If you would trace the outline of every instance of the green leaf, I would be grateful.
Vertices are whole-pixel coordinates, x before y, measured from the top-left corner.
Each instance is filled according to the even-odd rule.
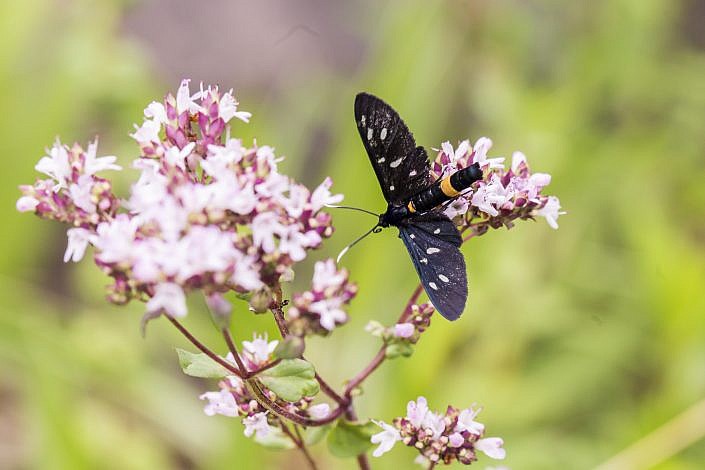
[[[259,444],[270,449],[277,450],[282,450],[291,449],[295,447],[294,443],[282,432],[278,430],[269,433],[264,437],[255,437],[255,441]]]
[[[327,441],[329,451],[336,456],[342,458],[354,457],[369,450],[373,445],[370,440],[371,436],[379,432],[379,428],[373,423],[369,421],[362,423],[351,422],[344,420],[339,420],[329,435]]]
[[[332,427],[332,424],[327,424],[329,425],[311,427],[307,429],[304,435],[304,440],[305,444],[309,446],[314,445],[321,441],[325,437]]]
[[[315,378],[315,371],[312,365],[307,361],[300,359],[288,359],[282,361],[276,366],[261,373],[259,377],[262,383],[279,397],[286,401],[293,402],[300,400],[304,396],[315,396],[319,391],[319,385]]]
[[[233,374],[205,354],[203,353],[193,353],[177,348],[176,349],[179,359],[180,366],[185,374],[190,376],[204,378],[222,378]]]
[[[399,342],[388,345],[385,351],[385,358],[392,359],[400,356],[407,357],[411,356],[415,350],[411,344],[404,342]]]

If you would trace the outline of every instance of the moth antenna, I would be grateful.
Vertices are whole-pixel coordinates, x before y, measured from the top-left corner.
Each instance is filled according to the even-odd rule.
[[[353,210],[365,213],[372,215],[378,218],[380,214],[377,214],[371,211],[369,211],[365,209],[349,206],[334,205],[330,204],[326,204],[325,207],[332,208],[339,208],[344,209]]]
[[[338,255],[336,259],[336,264],[340,264],[339,263],[341,259],[349,250],[349,249],[372,233],[378,233],[381,231],[381,227],[377,224],[361,236],[345,247]]]

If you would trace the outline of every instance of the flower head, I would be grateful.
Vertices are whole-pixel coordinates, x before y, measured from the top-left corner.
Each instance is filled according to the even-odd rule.
[[[493,141],[483,136],[471,147],[468,140],[462,141],[455,150],[449,142],[444,142],[431,168],[432,179],[440,178],[477,163],[483,171],[483,179],[474,183],[470,188],[446,205],[445,212],[460,228],[468,228],[478,235],[485,233],[489,228],[511,227],[515,219],[529,219],[539,216],[544,217],[552,228],[557,228],[556,218],[565,212],[559,212],[560,205],[556,197],[543,195],[542,191],[551,181],[550,175],[543,173],[531,173],[525,156],[520,152],[514,152],[509,170],[505,168],[503,157],[487,158]]]
[[[410,401],[407,406],[407,416],[394,419],[391,425],[380,422],[376,422],[384,431],[371,437],[372,443],[380,445],[373,455],[378,456],[391,449],[398,440],[419,451],[424,463],[432,462],[448,464],[457,461],[463,464],[469,464],[477,460],[477,450],[494,459],[503,459],[505,455],[502,439],[496,437],[484,438],[484,426],[474,420],[478,412],[471,408],[460,410],[449,406],[444,414],[431,412],[424,397],[418,397],[417,401]]]
[[[290,329],[294,334],[301,335],[311,333],[325,335],[331,332],[334,328],[347,322],[348,318],[344,308],[357,293],[357,286],[353,283],[349,282],[347,269],[338,269],[332,258],[325,261],[320,261],[315,264],[311,290],[303,293],[297,293],[293,295],[293,305],[288,312]]]

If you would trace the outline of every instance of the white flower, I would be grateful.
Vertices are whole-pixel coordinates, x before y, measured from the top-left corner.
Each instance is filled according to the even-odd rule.
[[[320,404],[312,406],[308,408],[308,412],[311,417],[315,419],[322,419],[326,417],[330,414],[330,405],[323,403],[325,404]]]
[[[70,179],[72,171],[69,159],[67,148],[57,140],[49,151],[49,155],[42,157],[35,167],[36,170],[49,176],[58,183],[54,186],[54,191],[65,188],[68,180]]]
[[[346,274],[345,270],[338,270],[334,260],[330,259],[326,259],[328,260],[316,262],[314,266],[314,273],[312,282],[313,290],[321,292],[326,290],[329,287],[337,288],[345,282],[347,274]]]
[[[218,392],[207,392],[198,397],[202,400],[208,400],[208,403],[204,407],[204,413],[209,416],[213,416],[218,414],[230,417],[238,417],[238,408],[235,399],[230,391],[224,389]]]
[[[473,159],[473,163],[478,163],[483,170],[488,167],[491,169],[503,169],[504,158],[487,158],[487,154],[492,145],[492,140],[486,137],[480,137],[473,147],[475,153]]]
[[[442,434],[445,429],[445,419],[443,415],[433,413],[429,411],[426,414],[423,421],[422,426],[427,429],[430,429],[432,432],[433,439],[438,439]]]
[[[311,196],[311,208],[314,213],[318,211],[323,207],[332,204],[337,204],[343,200],[343,194],[331,195],[330,188],[332,185],[332,181],[330,177],[327,177],[313,192]]]
[[[195,142],[191,142],[182,148],[184,149],[179,149],[176,145],[169,148],[165,153],[164,158],[169,165],[175,166],[183,170],[186,170],[186,164],[185,160],[192,152],[195,146]]]
[[[561,209],[560,202],[558,198],[554,196],[550,196],[547,201],[545,205],[541,208],[533,211],[533,215],[537,216],[541,216],[545,218],[550,227],[554,229],[558,229],[558,225],[557,220],[559,216],[567,213],[559,210]]]
[[[286,231],[286,226],[281,223],[277,214],[270,212],[263,212],[255,216],[251,224],[253,240],[254,245],[261,248],[266,253],[271,253],[275,251],[276,247],[276,240],[275,236],[279,236]]]
[[[234,98],[232,89],[227,93],[226,93],[220,98],[219,105],[219,116],[226,122],[230,121],[234,117],[235,117],[247,123],[252,115],[251,113],[242,111],[237,111],[238,102]]]
[[[415,330],[414,324],[410,323],[399,323],[394,325],[394,336],[401,338],[408,338],[412,336]]]
[[[475,418],[480,411],[481,410],[473,410],[472,408],[468,408],[461,411],[459,415],[455,431],[462,432],[466,430],[474,434],[481,435],[484,430],[484,425],[480,423],[475,421]]]
[[[450,161],[450,165],[449,172],[455,171],[455,167],[459,159],[465,156],[471,148],[468,140],[463,140],[458,146],[455,151],[449,141],[443,142],[441,146],[444,153],[449,157]]]
[[[79,177],[76,184],[70,184],[68,188],[70,198],[75,206],[91,214],[96,212],[96,205],[93,200],[92,190],[94,181],[91,176],[84,174]]]
[[[202,93],[198,92],[191,97],[189,87],[190,79],[184,79],[181,83],[176,95],[176,106],[177,114],[181,114],[184,112],[195,113],[202,109],[194,100],[195,100],[201,97]]]
[[[289,198],[282,201],[285,208],[290,216],[296,218],[300,217],[306,207],[310,194],[309,190],[302,185],[292,184],[289,189]]]
[[[379,457],[393,448],[396,443],[401,440],[401,436],[398,430],[392,426],[380,421],[373,421],[374,423],[383,428],[383,431],[374,435],[370,439],[373,444],[379,444],[379,446],[374,450],[372,455],[375,457]]]
[[[136,217],[131,219],[125,214],[119,214],[116,218],[109,222],[101,222],[96,229],[97,235],[94,239],[93,244],[99,251],[98,258],[105,263],[117,263],[131,260],[134,253],[134,243],[138,220]]]
[[[187,314],[187,310],[184,293],[182,289],[179,285],[172,283],[163,283],[156,286],[154,296],[147,302],[147,313],[158,313],[163,310],[167,315],[173,317],[182,317]]]
[[[470,204],[467,198],[462,196],[459,196],[448,204],[444,210],[444,214],[448,217],[452,219],[459,215],[467,213]]]
[[[39,201],[33,197],[29,196],[22,196],[17,200],[16,205],[16,209],[21,212],[27,212],[34,211],[39,203]]]
[[[429,409],[427,405],[427,401],[424,396],[419,396],[416,402],[410,400],[407,405],[407,413],[406,417],[411,423],[415,427],[420,428],[426,416],[429,412]]]
[[[141,127],[134,124],[135,132],[129,135],[140,144],[154,142],[159,142],[160,138],[159,134],[162,126],[161,123],[156,120],[145,119]]]
[[[110,156],[96,157],[98,141],[97,138],[93,142],[89,143],[88,148],[84,154],[85,159],[83,166],[83,173],[86,175],[93,175],[99,171],[108,170],[121,170],[122,168],[114,163],[118,157],[114,156]]]
[[[254,434],[256,438],[263,438],[267,436],[271,433],[273,428],[267,423],[267,412],[261,412],[245,418],[242,421],[245,427],[244,433],[246,437],[250,437]]]
[[[521,165],[527,166],[528,164],[526,156],[520,151],[515,151],[512,155],[511,169],[514,174],[517,174]]]
[[[70,260],[74,262],[80,261],[84,255],[87,247],[93,235],[90,231],[82,228],[71,228],[67,230],[68,244],[63,258],[64,262],[68,262]]]
[[[270,342],[266,333],[262,337],[253,333],[253,341],[243,341],[243,348],[251,357],[256,364],[261,364],[269,360],[270,356],[278,345],[279,341],[275,340]]]
[[[243,154],[243,150],[241,140],[230,138],[226,140],[225,145],[208,145],[208,153],[206,159],[201,161],[201,165],[205,172],[217,180],[221,175],[231,171],[228,167],[233,164],[241,161]]]
[[[234,271],[230,279],[236,284],[247,290],[253,290],[264,286],[259,276],[259,272],[254,263],[254,258],[250,256],[243,256],[240,251],[234,251],[237,255],[233,264]]]
[[[456,432],[449,436],[449,439],[448,443],[449,447],[451,447],[456,448],[462,446],[465,441],[464,437],[460,434],[460,433]]]
[[[483,452],[489,457],[494,459],[501,460],[506,457],[506,452],[503,448],[503,439],[496,437],[486,438],[478,440],[475,444],[475,448]]]
[[[331,332],[335,327],[337,323],[345,323],[348,318],[346,313],[342,309],[343,300],[339,297],[334,297],[321,300],[312,303],[309,308],[311,312],[317,313],[320,317],[320,323],[322,327]]]
[[[282,253],[288,254],[291,259],[296,262],[303,260],[306,256],[305,248],[314,247],[320,244],[321,240],[321,237],[316,230],[311,230],[305,233],[301,233],[299,227],[295,225],[292,225],[287,228],[280,241],[279,248]]]
[[[145,117],[150,118],[159,123],[164,123],[164,124],[168,122],[166,110],[164,104],[159,102],[153,101],[145,108],[144,113]]]

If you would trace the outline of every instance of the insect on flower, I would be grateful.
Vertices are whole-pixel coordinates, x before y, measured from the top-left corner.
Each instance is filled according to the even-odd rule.
[[[394,109],[379,98],[366,93],[359,93],[355,100],[355,117],[358,130],[388,205],[386,211],[379,215],[378,223],[371,230],[347,247],[341,254],[370,233],[392,226],[399,228],[399,236],[404,242],[425,290],[436,309],[448,320],[457,320],[464,310],[468,293],[465,262],[459,248],[463,240],[451,219],[443,213],[444,203],[451,201],[475,182],[482,179],[482,171],[476,163],[433,182],[428,157],[424,148],[416,145],[412,134]]]

